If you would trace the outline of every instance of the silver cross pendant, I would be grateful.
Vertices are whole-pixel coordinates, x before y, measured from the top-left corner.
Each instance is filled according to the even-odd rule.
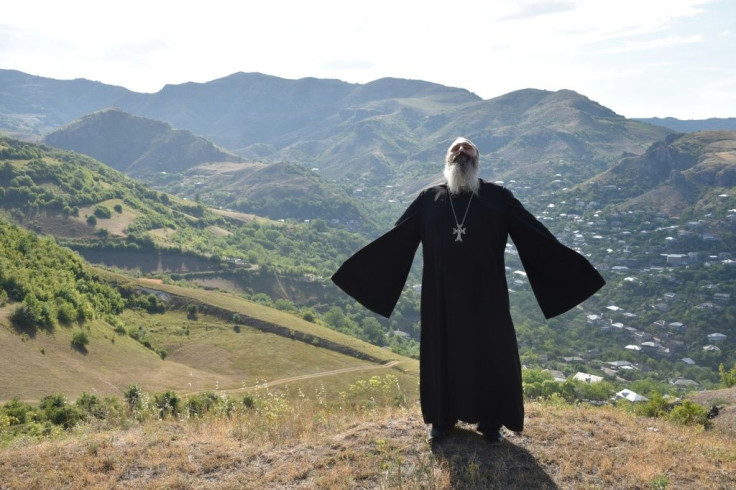
[[[459,225],[457,227],[452,230],[452,233],[456,235],[455,237],[455,241],[458,242],[463,242],[462,237],[466,232],[466,228]]]

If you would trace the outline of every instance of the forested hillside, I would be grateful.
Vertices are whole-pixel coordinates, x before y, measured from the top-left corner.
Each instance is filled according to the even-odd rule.
[[[57,242],[74,249],[93,262],[137,274],[153,274],[171,281],[183,281],[195,287],[223,288],[265,304],[296,312],[308,318],[323,318],[334,329],[383,345],[390,343],[401,352],[414,353],[415,340],[386,334],[397,327],[412,332],[415,314],[399,315],[390,323],[381,323],[373,314],[353,306],[354,302],[338,292],[328,278],[345,258],[367,242],[362,236],[328,226],[324,220],[316,219],[308,223],[276,222],[240,213],[212,210],[199,203],[175,198],[134,181],[90,158],[74,153],[0,137],[0,215],[40,234],[54,237]],[[400,311],[413,311],[417,296],[409,295]]]
[[[162,173],[178,173],[197,165],[214,162],[242,162],[241,158],[216,146],[208,140],[197,136],[189,131],[173,129],[169,124],[131,115],[117,109],[106,109],[89,115],[45,136],[43,141],[48,145],[85,154],[129,175],[135,175],[138,180]]]
[[[107,109],[84,117],[46,136],[43,141],[50,146],[71,150],[90,156],[122,172],[136,180],[168,193],[190,198],[214,207],[255,214],[277,220],[292,218],[300,221],[318,219],[355,230],[370,231],[375,224],[369,213],[347,195],[345,191],[328,181],[318,173],[296,163],[251,161],[246,163],[243,158],[222,150],[209,141],[184,130],[174,130],[166,123],[128,114],[117,109]]]
[[[11,323],[23,331],[34,334],[37,328],[51,331],[60,324],[67,326],[93,319],[99,316],[116,315],[122,312],[125,302],[117,290],[104,282],[86,266],[79,256],[68,249],[58,246],[53,238],[43,238],[0,219],[0,306],[4,306],[8,301],[20,303],[10,317]]]

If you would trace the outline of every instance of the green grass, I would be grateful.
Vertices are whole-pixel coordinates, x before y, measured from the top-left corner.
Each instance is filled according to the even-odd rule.
[[[143,279],[138,281],[139,285],[151,289],[155,289],[180,298],[222,309],[232,313],[282,326],[297,332],[329,341],[348,347],[356,351],[383,361],[400,360],[403,367],[408,370],[415,370],[418,366],[415,361],[402,357],[387,350],[320,325],[314,324],[288,313],[252,302],[231,294],[219,291],[196,290],[174,285],[161,284]],[[122,275],[117,278],[127,280]]]
[[[117,334],[113,325],[99,319],[81,326],[57,327],[51,332],[39,331],[32,337],[21,334],[10,326],[9,315],[15,305],[0,308],[0,348],[5,353],[0,360],[0,403],[19,396],[23,400],[36,401],[46,395],[61,392],[72,400],[83,392],[120,396],[128,386],[135,383],[152,392],[172,390],[188,393],[210,390],[240,390],[265,382],[277,382],[303,376],[313,377],[289,381],[289,387],[309,390],[324,389],[334,394],[361,377],[390,372],[398,376],[411,392],[416,390],[417,362],[286,313],[253,303],[226,293],[197,290],[136,280],[102,271],[105,276],[129,287],[137,285],[163,291],[175,298],[179,309],[153,315],[128,309],[119,318],[129,335]],[[247,317],[267,322],[308,341],[297,340],[249,326]],[[220,315],[199,313],[196,320],[187,319],[185,305],[192,303],[220,311]],[[72,345],[73,335],[85,328],[90,342],[82,350]],[[328,342],[335,346],[343,346],[363,358],[326,348]],[[245,318],[236,330],[229,312],[236,313]],[[138,332],[141,342],[130,337],[130,332]],[[167,354],[163,361],[159,353],[163,350]],[[152,349],[147,348],[141,341],[148,341]],[[381,365],[393,361],[391,366]]]

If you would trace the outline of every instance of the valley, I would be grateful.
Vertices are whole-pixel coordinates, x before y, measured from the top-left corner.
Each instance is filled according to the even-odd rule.
[[[39,401],[49,394],[119,396],[136,383],[149,392],[238,394],[268,382],[305,390],[324,389],[334,396],[367,376],[391,373],[410,401],[417,392],[421,258],[418,254],[401,298],[390,320],[375,316],[336,289],[328,278],[347,257],[389,228],[420,189],[441,180],[441,160],[447,141],[461,132],[481,146],[482,177],[508,187],[560,240],[587,256],[606,278],[607,286],[580,307],[550,321],[543,320],[512,243],[507,245],[506,262],[511,305],[529,397],[559,395],[568,399],[611,404],[621,390],[686,398],[691,391],[719,389],[736,363],[736,277],[733,257],[736,240],[736,132],[723,130],[684,132],[625,118],[574,91],[520,90],[486,102],[465,91],[409,80],[383,79],[364,85],[315,80],[288,81],[254,74],[238,74],[205,84],[166,87],[165,94],[136,94],[103,87],[95,96],[73,104],[66,91],[70,84],[42,81],[35,117],[13,125],[13,137],[0,136],[0,222],[9,238],[1,254],[0,345],[14,355],[4,358],[0,400]],[[28,103],[22,75],[0,72],[0,84]],[[574,381],[578,376],[601,382],[596,388]],[[14,117],[0,98],[0,111],[11,123]],[[207,100],[216,92],[218,105],[188,103]],[[22,262],[36,249],[43,250],[34,262]],[[233,91],[242,97],[226,104]]]

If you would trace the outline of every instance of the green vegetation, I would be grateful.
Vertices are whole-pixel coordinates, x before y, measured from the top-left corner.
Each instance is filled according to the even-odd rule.
[[[348,227],[365,231],[373,230],[375,226],[373,216],[365,212],[360,205],[338,186],[300,164],[279,162],[270,164],[254,163],[237,165],[224,165],[221,170],[212,165],[207,165],[205,169],[195,168],[183,174],[161,174],[148,176],[144,181],[175,195],[189,197],[213,207],[253,214],[275,220],[290,219],[299,221],[320,219],[335,223],[341,228]]]
[[[162,202],[160,194],[124,176],[111,168],[80,154],[22,142],[5,137],[0,137],[0,182],[3,192],[0,208],[8,211],[17,221],[32,223],[46,214],[53,213],[68,217],[77,215],[81,207],[90,207],[90,216],[108,220],[113,216],[109,208],[101,203],[115,199],[120,200],[141,214],[129,228],[129,234],[142,233],[153,228],[174,227],[196,224],[201,217],[213,223],[220,221],[212,214],[207,214],[201,206],[183,201]]]
[[[725,387],[729,388],[736,385],[736,362],[730,370],[726,370],[725,366],[721,363],[718,368],[721,379],[721,381]]]
[[[89,338],[86,332],[82,331],[79,331],[74,333],[73,337],[71,342],[73,346],[80,349],[84,349],[89,343]]]
[[[123,391],[123,401],[116,397],[101,398],[84,392],[72,403],[61,393],[44,396],[38,404],[25,403],[16,397],[0,407],[0,445],[6,445],[20,437],[30,437],[38,440],[59,435],[59,430],[69,430],[80,424],[88,423],[94,420],[100,421],[110,428],[127,426],[132,421],[141,422],[171,418],[187,420],[208,417],[221,417],[246,416],[250,413],[262,415],[267,423],[274,423],[283,415],[297,410],[297,406],[305,404],[306,396],[300,388],[297,392],[269,390],[265,387],[257,387],[241,396],[232,396],[224,392],[210,391],[181,395],[172,390],[153,393],[146,392],[137,384],[133,384]],[[355,413],[361,413],[381,407],[408,407],[412,401],[396,376],[388,374],[384,376],[373,376],[350,384],[329,401],[323,387],[315,391],[315,400],[325,413],[332,411]]]
[[[334,288],[328,278],[346,257],[372,238],[333,228],[320,218],[304,224],[289,219],[282,223],[223,212],[215,215],[198,200],[184,201],[147,188],[84,156],[3,138],[0,171],[8,179],[0,179],[0,212],[32,229],[57,236],[58,243],[123,269],[160,255],[162,264],[185,265],[189,272],[170,270],[156,275],[166,283],[210,288],[209,283],[238,293],[243,298],[284,311],[404,355],[418,357],[419,321],[419,293],[409,287],[419,283],[420,254],[394,314],[389,321],[374,315]],[[642,368],[619,374],[630,385],[683,377],[696,380],[703,387],[716,387],[720,381],[717,366],[736,362],[731,346],[736,336],[729,326],[736,324],[734,299],[708,307],[714,293],[736,289],[731,265],[703,260],[724,251],[736,238],[730,229],[720,227],[728,201],[711,195],[718,207],[698,224],[703,229],[690,233],[687,215],[673,224],[664,215],[588,205],[598,194],[586,195],[590,188],[560,190],[561,183],[538,183],[545,191],[513,189],[531,211],[542,209],[545,222],[564,243],[575,244],[574,232],[585,237],[584,251],[605,273],[608,285],[584,305],[585,313],[605,313],[608,305],[617,305],[623,311],[636,315],[635,320],[617,319],[614,314],[606,315],[604,322],[622,321],[655,338],[665,337],[672,349],[669,356],[654,356],[623,349],[632,339],[588,322],[579,309],[547,322],[542,318],[528,285],[512,285],[511,305],[524,364],[560,370],[568,376],[579,370],[604,375],[605,362],[627,360]],[[392,191],[359,179],[349,184],[356,199],[386,228],[403,209],[404,203],[388,203]],[[129,292],[126,305],[155,313],[165,312],[166,304],[153,293]],[[698,252],[701,262],[685,267],[666,267],[662,253]],[[706,335],[718,324],[729,337],[720,351],[703,351]],[[16,312],[18,324],[44,318],[31,297],[29,306]],[[89,217],[97,227],[86,227],[79,238],[65,237],[60,223],[69,228]],[[564,180],[583,163],[562,162],[553,164]],[[625,265],[639,272],[633,280],[609,271],[611,265]],[[76,313],[63,306],[55,321],[64,324],[74,320]],[[679,299],[667,302],[667,313],[655,308],[665,290]],[[664,332],[660,322],[682,322],[686,329]],[[159,261],[152,260],[148,269],[141,265],[141,275],[158,269]],[[522,268],[515,256],[506,255],[511,269]],[[666,242],[674,226],[680,227],[676,242]],[[119,327],[146,341],[134,326]],[[562,358],[583,356],[583,362],[569,363]],[[416,166],[416,177],[432,170]],[[596,168],[611,165],[609,161],[596,161]],[[694,360],[694,366],[681,362],[683,356]],[[160,354],[168,350],[159,345],[151,348]],[[708,240],[699,239],[706,231],[714,236]],[[557,207],[551,210],[545,206],[552,201]]]
[[[555,400],[562,400],[567,403],[577,403],[583,401],[599,405],[608,403],[616,399],[615,394],[621,387],[605,381],[591,383],[573,379],[568,379],[563,382],[557,382],[549,372],[540,370],[526,369],[523,373],[523,385],[525,397],[532,399]],[[617,404],[620,408],[633,412],[640,416],[657,417],[685,425],[698,425],[704,428],[711,428],[711,423],[708,409],[690,400],[682,400],[675,396],[676,390],[665,388],[665,395],[655,390],[647,393],[648,400],[640,402],[631,402],[625,399],[619,400]]]
[[[119,314],[124,306],[124,300],[116,289],[99,279],[84,263],[80,257],[67,249],[60,247],[50,238],[43,238],[0,219],[0,294],[8,300],[19,304],[11,316],[12,323],[19,329],[33,332],[37,328],[52,330],[59,324],[67,325],[92,319],[100,315]]]
[[[166,194],[154,191],[85,156],[0,137],[0,210],[15,221],[37,231],[55,235],[57,242],[81,253],[105,253],[113,260],[118,259],[125,268],[131,259],[121,252],[159,252],[174,257],[191,258],[205,264],[210,273],[233,276],[246,287],[245,297],[286,310],[297,310],[293,302],[282,297],[282,288],[263,290],[263,284],[270,282],[291,282],[312,291],[306,295],[299,290],[299,308],[309,309],[314,319],[324,313],[315,305],[336,304],[350,317],[335,328],[343,332],[384,345],[392,345],[399,352],[417,356],[416,341],[385,336],[387,332],[400,326],[405,331],[412,329],[412,320],[402,322],[401,315],[389,324],[362,310],[333,287],[315,287],[333,272],[346,257],[365,243],[366,239],[356,234],[330,227],[320,218],[304,225],[288,219],[285,224],[266,220],[233,220],[211,212],[200,204],[170,198]],[[162,311],[163,307],[155,297],[129,297],[130,306],[145,308],[149,312]],[[76,217],[82,214],[86,224],[89,231],[74,229]],[[18,322],[31,322],[24,310],[18,313]],[[113,222],[120,219],[127,220],[113,233]],[[215,228],[223,232],[211,232],[208,228]]]

